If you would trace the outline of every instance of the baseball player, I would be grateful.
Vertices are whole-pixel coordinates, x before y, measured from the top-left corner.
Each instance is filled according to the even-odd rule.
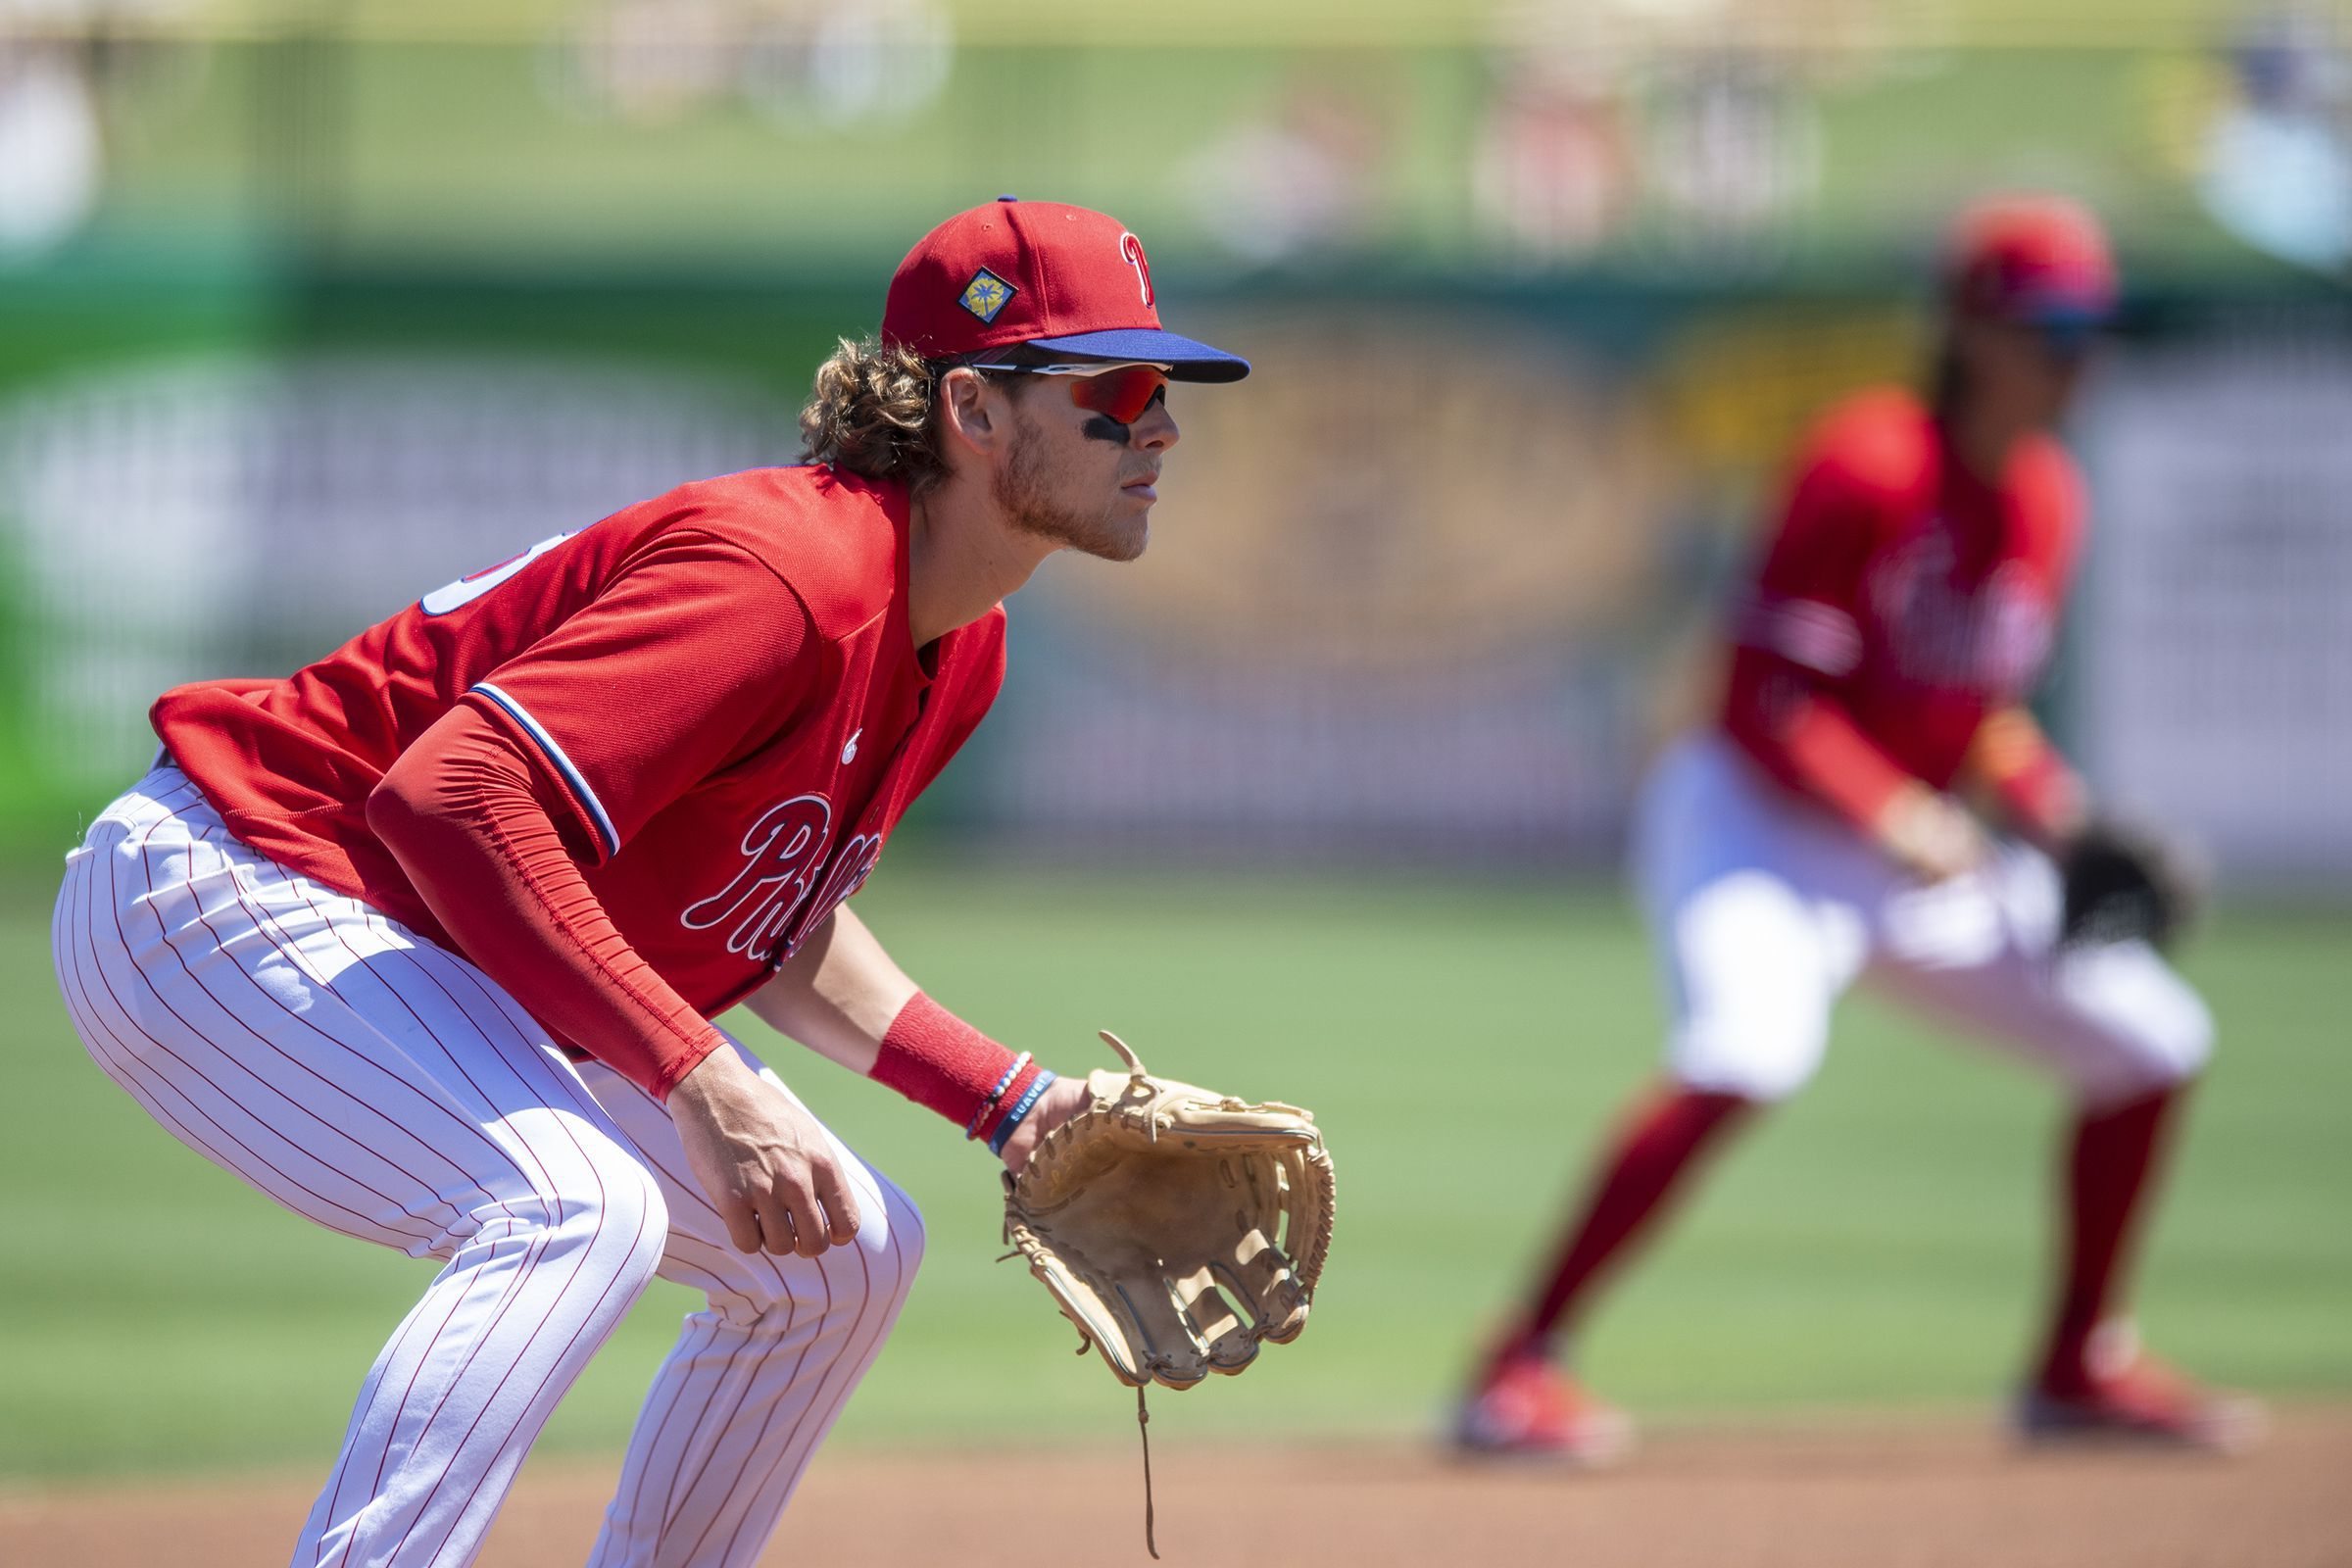
[[[713,1020],[740,1002],[792,1039],[934,1109],[1015,1170],[1082,1093],[924,996],[845,904],[872,872],[896,822],[983,719],[1004,672],[1004,600],[1057,549],[1125,561],[1144,551],[1156,475],[1178,437],[1166,384],[1238,380],[1247,362],[1161,329],[1143,244],[1102,213],[1007,197],[950,219],[916,244],[891,280],[878,338],[831,357],[801,418],[811,463],[693,482],[436,590],[288,679],[211,681],[167,692],[152,710],[165,754],[72,853],[54,922],[54,959],[71,1015],[97,1063],[180,1141],[302,1216],[443,1265],[366,1377],[339,1454],[292,1551],[297,1568],[470,1563],[527,1447],[565,1390],[656,1273],[707,1295],[653,1382],[591,1564],[747,1566],[760,1553],[808,1462],[891,1331],[924,1245],[916,1208]]]
[[[1629,1111],[1541,1279],[1482,1366],[1458,1415],[1457,1442],[1470,1450],[1606,1460],[1626,1446],[1629,1424],[1558,1369],[1564,1339],[1612,1266],[1649,1232],[1703,1158],[1753,1114],[1798,1090],[1821,1063],[1834,1000],[1858,978],[1975,1030],[2056,1077],[2077,1106],[2066,1161],[2064,1264],[2050,1319],[2016,1411],[2026,1436],[2121,1435],[2227,1448],[2250,1435],[2251,1407],[2200,1390],[2140,1352],[2121,1309],[2128,1256],[2170,1124],[2208,1053],[2212,1026],[2202,1003],[2145,941],[2062,947],[2056,865],[2089,823],[2082,787],[2022,706],[2046,657],[2082,541],[2082,486],[2051,431],[2069,405],[2092,331],[2112,308],[2117,283],[2101,229],[2081,208],[2050,199],[1989,203],[1962,220],[1947,265],[1940,355],[1930,400],[1891,387],[1862,392],[1827,416],[1804,447],[1776,528],[1731,627],[1731,675],[1717,724],[1672,747],[1645,785],[1635,831],[1635,877],[1666,982],[1671,1022],[1666,1078]],[[1980,799],[2007,835],[1990,835],[1961,793]]]

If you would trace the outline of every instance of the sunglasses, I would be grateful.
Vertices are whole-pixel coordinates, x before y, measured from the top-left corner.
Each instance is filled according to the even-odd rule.
[[[1007,367],[1022,374],[1058,377],[1068,380],[1072,403],[1082,410],[1101,415],[1121,425],[1133,425],[1164,392],[1169,379],[1163,365],[1137,363],[1104,368],[1098,364],[1073,364]]]

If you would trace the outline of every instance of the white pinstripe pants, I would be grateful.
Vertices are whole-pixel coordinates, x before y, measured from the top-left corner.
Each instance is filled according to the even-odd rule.
[[[176,768],[162,766],[107,809],[71,856],[53,925],[54,956],[69,1011],[95,1060],[177,1139],[283,1205],[328,1228],[445,1263],[367,1374],[338,1458],[292,1553],[294,1568],[448,1568],[471,1562],[523,1455],[563,1394],[656,1273],[706,1293],[710,1307],[689,1315],[642,1411],[590,1568],[742,1568],[756,1560],[814,1450],[892,1329],[923,1249],[919,1217],[904,1194],[836,1142],[860,1198],[860,1234],[815,1260],[737,1253],[689,1171],[667,1111],[632,1083],[598,1064],[575,1067],[485,974],[372,909],[274,863],[234,839]]]

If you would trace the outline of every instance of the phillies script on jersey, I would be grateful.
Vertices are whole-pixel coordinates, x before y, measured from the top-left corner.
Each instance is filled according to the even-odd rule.
[[[1826,416],[1805,448],[1781,526],[1767,548],[1753,592],[1739,610],[1725,726],[1772,774],[1867,824],[1902,781],[1913,777],[1940,790],[1952,784],[1987,712],[2016,703],[2032,688],[2049,653],[2080,538],[2082,489],[2071,462],[2053,438],[2034,435],[2019,442],[1998,483],[1986,484],[1964,469],[1944,446],[1929,411],[1909,393],[1886,388],[1858,395]]]
[[[401,753],[456,704],[473,705],[505,728],[568,807],[557,823],[596,897],[627,943],[703,1016],[714,1016],[757,988],[871,872],[898,818],[961,747],[992,703],[1004,671],[1003,607],[918,652],[906,617],[908,502],[905,489],[812,466],[758,469],[686,485],[441,588],[285,680],[224,680],[178,687],[156,702],[153,723],[177,762],[241,841],[334,890],[359,897],[446,948],[451,942],[364,816],[368,796]]]

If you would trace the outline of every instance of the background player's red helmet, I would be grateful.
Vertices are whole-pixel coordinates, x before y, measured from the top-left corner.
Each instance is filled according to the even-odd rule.
[[[1236,381],[1250,372],[1247,361],[1161,328],[1150,267],[1140,240],[1115,218],[1084,208],[1005,197],[948,219],[917,243],[901,264],[889,287],[881,328],[882,339],[935,361],[1024,347],[1057,360],[1161,364],[1174,380]]]
[[[1947,255],[1945,282],[1948,303],[1957,314],[2025,321],[2050,326],[2095,323],[2113,314],[2118,291],[2117,274],[2105,233],[2095,217],[2076,202],[2050,196],[2017,196],[1988,201],[1968,210],[1956,223]]]

